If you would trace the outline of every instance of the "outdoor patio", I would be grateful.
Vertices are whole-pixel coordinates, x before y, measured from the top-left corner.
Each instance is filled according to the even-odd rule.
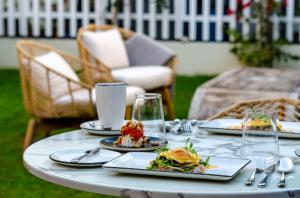
[[[125,197],[232,197],[298,197],[300,193],[299,177],[300,147],[300,0],[272,0],[268,1],[236,0],[42,0],[21,1],[17,0],[2,0],[0,4],[0,132],[0,162],[2,166],[0,173],[0,197],[114,197],[110,195]],[[284,173],[290,173],[284,178]]]
[[[34,177],[24,169],[22,161],[22,147],[24,135],[24,130],[27,124],[28,116],[24,110],[22,102],[22,96],[21,91],[19,88],[20,82],[18,70],[4,70],[0,70],[0,76],[1,82],[0,89],[2,90],[0,94],[0,106],[1,110],[0,117],[1,134],[0,143],[3,147],[0,152],[2,157],[0,159],[2,166],[0,173],[0,178],[5,178],[6,181],[0,185],[0,197],[65,197],[69,196],[76,197],[98,197],[100,196],[90,193],[86,193],[72,190],[52,184],[43,181]],[[182,76],[178,76],[176,80],[177,82],[175,89],[175,97],[176,115],[180,118],[186,118],[188,113],[190,102],[195,89],[199,85],[212,78],[214,76],[196,76],[192,77]],[[63,129],[65,130],[56,131],[54,134],[64,131],[68,131],[72,129]],[[41,133],[37,139],[44,138],[43,133]],[[102,195],[101,197],[110,197]]]

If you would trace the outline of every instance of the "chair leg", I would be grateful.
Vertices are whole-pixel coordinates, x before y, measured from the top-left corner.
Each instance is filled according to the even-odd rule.
[[[126,108],[125,119],[127,120],[131,120],[132,114],[132,106],[127,106]]]
[[[52,131],[56,129],[58,129],[62,127],[60,126],[59,125],[59,121],[57,122],[58,121],[46,120],[42,120],[42,129],[44,133],[44,136],[45,138],[50,136]],[[63,124],[63,121],[62,122]]]
[[[35,133],[36,123],[37,125],[36,121],[37,122],[34,118],[31,118],[28,122],[27,128],[24,140],[23,146],[23,150],[24,150],[32,143]]]
[[[168,87],[164,87],[166,88],[163,88],[163,94],[167,108],[168,116],[170,120],[176,119],[175,118],[175,114],[173,104],[171,93],[170,89]]]

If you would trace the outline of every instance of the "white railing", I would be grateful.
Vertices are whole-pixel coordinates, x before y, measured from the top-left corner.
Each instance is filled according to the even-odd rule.
[[[222,41],[226,40],[225,29],[238,27],[234,16],[227,15],[224,11],[229,8],[235,11],[237,0],[169,0],[169,7],[161,10],[156,7],[155,0],[123,0],[124,4],[123,8],[118,17],[120,25],[128,29],[132,29],[140,33],[145,33],[154,38],[165,40],[179,39],[186,37],[192,41],[198,40],[203,41]],[[111,5],[114,0],[0,0],[0,36],[17,37],[75,37],[79,27],[88,25],[89,23],[104,24],[111,18]],[[288,0],[288,4],[285,16],[274,17],[274,40],[282,36],[291,42],[300,42],[300,17],[295,15],[296,6],[300,7],[300,0]],[[251,29],[246,23],[241,25],[243,34],[247,35]],[[243,14],[247,16],[251,12],[246,8]],[[243,0],[247,2],[250,0]]]

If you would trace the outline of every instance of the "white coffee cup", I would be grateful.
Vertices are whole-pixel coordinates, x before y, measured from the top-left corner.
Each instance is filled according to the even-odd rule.
[[[99,83],[95,85],[96,93],[96,104],[97,112],[100,124],[103,128],[111,128],[111,130],[120,130],[121,127],[124,121],[125,112],[126,106],[126,87],[125,83]]]

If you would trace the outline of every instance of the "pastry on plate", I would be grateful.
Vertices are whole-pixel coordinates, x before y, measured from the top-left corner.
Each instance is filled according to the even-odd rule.
[[[139,147],[143,147],[150,142],[150,139],[148,137],[144,136],[144,132],[143,125],[141,122],[137,121],[128,121],[123,127],[122,125],[121,132],[120,130],[121,135],[114,143],[114,145],[118,146],[129,147],[133,147],[137,148]]]

